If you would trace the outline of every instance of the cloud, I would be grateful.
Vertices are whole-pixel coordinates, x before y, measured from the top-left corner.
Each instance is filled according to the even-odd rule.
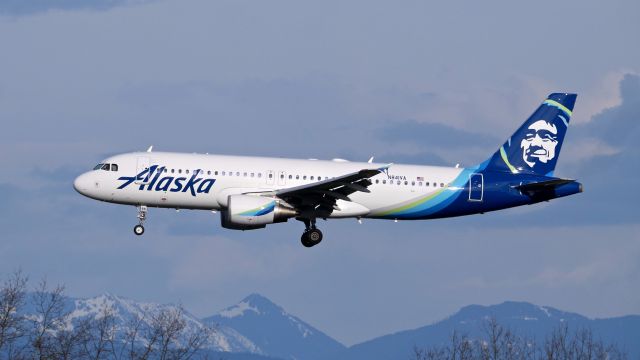
[[[458,129],[443,124],[435,123],[426,123],[413,120],[401,121],[378,130],[377,133],[380,138],[392,143],[395,142],[406,141],[421,145],[442,147],[443,146],[451,146],[451,144],[472,144],[478,146],[491,146],[496,145],[497,139],[492,136]]]
[[[621,102],[618,106],[607,108],[600,113],[595,115],[586,127],[587,132],[615,146],[621,147],[626,154],[640,154],[640,149],[637,145],[637,140],[640,133],[640,75],[630,74],[626,74],[619,83],[621,98]]]
[[[4,0],[0,2],[0,15],[19,16],[25,16],[54,11],[73,11],[80,10],[103,11],[111,9],[115,7],[139,4],[150,2],[156,0],[65,0]]]
[[[396,162],[404,162],[416,164],[437,165],[445,165],[449,166],[453,164],[463,162],[468,165],[479,162],[489,157],[499,145],[499,139],[491,135],[464,130],[439,123],[427,123],[414,120],[407,120],[392,123],[374,130],[374,135],[379,139],[388,144],[391,148],[384,157]]]

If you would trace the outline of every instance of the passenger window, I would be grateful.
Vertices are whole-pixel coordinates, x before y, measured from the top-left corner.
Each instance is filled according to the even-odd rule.
[[[404,185],[408,185],[408,181],[404,181]]]
[[[245,177],[247,177],[247,172],[244,172],[243,175]]]
[[[379,183],[379,179],[376,179],[375,182],[377,185]]]
[[[412,186],[415,186],[415,182],[413,180],[411,183]]]
[[[262,174],[260,173],[258,173],[258,178],[261,178],[262,176]]]
[[[386,180],[382,180],[382,183],[385,184],[386,184]]]
[[[284,179],[285,175],[284,177],[284,174],[280,174],[280,179]]]
[[[236,176],[240,176],[240,172],[236,172]]]
[[[223,175],[221,176],[223,176],[227,175],[226,174],[225,170],[224,172],[223,170],[221,174]]]
[[[441,182],[440,187],[444,187],[444,183],[442,183]]]
[[[418,186],[422,186],[422,182],[418,182]]]
[[[218,171],[215,171],[214,174],[215,175],[217,176],[218,175]]]
[[[431,184],[429,182],[425,182],[425,186],[429,186]]]
[[[211,171],[207,171],[207,175],[211,175]]]
[[[291,180],[293,177],[294,176],[290,175],[287,177]]]
[[[255,177],[255,173],[252,172],[250,175],[253,179],[254,175]]]
[[[398,180],[397,183],[397,185],[400,185],[401,183],[402,182]]]
[[[117,171],[117,166],[116,164],[112,164],[112,171]],[[166,168],[162,171],[165,173],[169,172],[168,171],[168,169]],[[114,165],[116,168],[116,170],[114,170]]]
[[[111,171],[118,171],[118,165],[116,164],[112,164],[111,167]],[[166,172],[166,169],[165,170]]]
[[[299,180],[300,176],[298,175],[296,175],[296,180]]]
[[[312,176],[311,175],[310,180],[314,180],[314,176]]]
[[[303,180],[306,180],[307,178],[307,177],[305,174],[303,177]]]
[[[102,166],[102,170],[104,170],[109,171],[110,167],[110,164],[105,164]]]
[[[273,174],[269,173],[269,179],[273,178]]]

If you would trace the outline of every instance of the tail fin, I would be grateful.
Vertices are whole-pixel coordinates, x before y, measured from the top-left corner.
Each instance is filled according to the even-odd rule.
[[[523,173],[552,176],[553,174],[576,99],[577,94],[554,93],[549,96],[527,120],[486,163],[485,169],[489,170],[516,173]]]

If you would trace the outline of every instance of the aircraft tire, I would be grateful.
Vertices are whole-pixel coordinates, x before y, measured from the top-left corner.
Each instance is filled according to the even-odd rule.
[[[304,232],[301,237],[301,241],[304,247],[312,247],[318,244],[322,241],[323,236],[321,231],[318,229],[311,229]]]
[[[144,228],[142,225],[136,225],[133,230],[134,230],[134,234],[141,236],[143,234],[144,234],[145,229]]]

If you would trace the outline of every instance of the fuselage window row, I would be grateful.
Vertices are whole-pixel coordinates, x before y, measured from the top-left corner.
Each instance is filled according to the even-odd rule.
[[[408,180],[403,181],[397,180],[395,185],[415,186],[438,187],[438,182],[433,182],[411,181],[410,184]],[[92,170],[100,170],[117,172],[119,168],[117,164],[109,164],[99,163]],[[236,171],[235,176],[240,177],[241,175],[244,177],[259,178],[263,177],[261,172],[244,172]],[[308,178],[311,181],[322,181],[323,176],[295,175],[295,180],[300,180],[301,177],[304,182]],[[215,171],[207,170],[205,174],[209,175],[234,176],[234,171],[225,172],[227,171]],[[183,169],[170,169],[165,168],[162,172],[174,174],[174,173],[183,174]],[[288,177],[289,180],[294,180],[294,175],[292,174],[286,175],[283,171],[278,177],[283,180]],[[387,180],[376,179],[374,184],[387,184]],[[193,170],[194,175],[204,174],[205,170]],[[273,180],[274,176],[273,173],[269,173],[268,178]],[[189,174],[191,170],[185,169],[184,174]],[[439,187],[445,187],[445,183],[439,183]],[[394,184],[394,180],[389,180],[390,185]],[[328,180],[329,176],[325,176],[324,179]]]

